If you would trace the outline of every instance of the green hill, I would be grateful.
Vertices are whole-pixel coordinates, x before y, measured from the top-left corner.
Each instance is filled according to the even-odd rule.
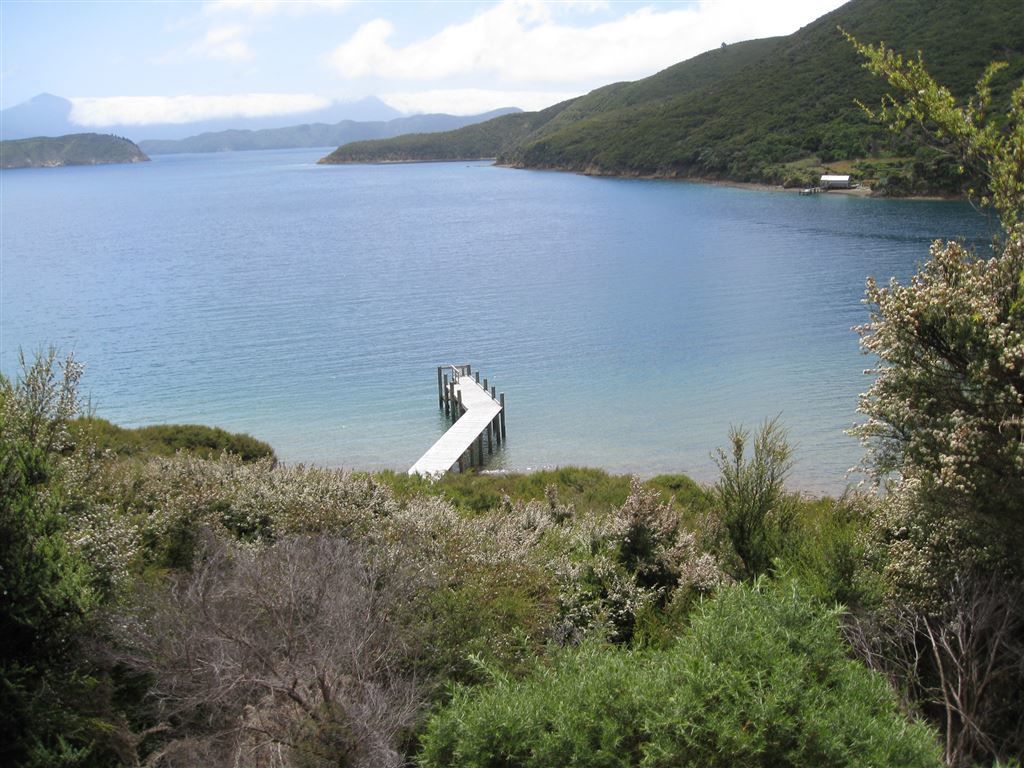
[[[33,167],[55,167],[73,165],[89,165],[143,162],[150,160],[133,142],[116,136],[91,133],[82,133],[52,138],[42,137],[14,140],[0,141],[0,168],[7,169]]]
[[[853,100],[870,103],[881,97],[884,87],[863,69],[856,53],[836,28],[841,26],[863,42],[881,42],[913,56],[920,49],[931,72],[963,98],[990,61],[998,58],[1011,64],[996,81],[996,97],[1005,101],[1013,84],[1024,77],[1024,4],[1018,0],[855,0],[788,36],[736,44],[712,50],[640,81],[610,85],[550,109],[558,111],[523,135],[521,127],[530,122],[530,113],[518,116],[517,134],[495,121],[477,126],[475,137],[486,136],[486,146],[470,140],[464,129],[426,138],[409,137],[401,144],[394,141],[354,143],[332,153],[330,162],[496,157],[498,162],[519,167],[556,169],[597,174],[712,178],[751,181],[804,183],[829,164],[870,178],[901,171],[907,191],[958,191],[959,180],[944,157],[920,148],[912,136],[893,138],[869,123]],[[460,153],[468,145],[477,151]]]

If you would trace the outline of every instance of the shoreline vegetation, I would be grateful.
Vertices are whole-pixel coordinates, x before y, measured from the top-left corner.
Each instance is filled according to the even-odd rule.
[[[515,162],[504,162],[500,156],[479,157],[475,156],[457,157],[416,157],[398,158],[390,157],[374,158],[372,154],[357,154],[351,159],[344,159],[343,151],[350,145],[342,145],[333,153],[317,160],[320,165],[397,165],[410,164],[491,162],[494,166],[508,169],[572,173],[583,176],[658,181],[676,181],[728,187],[755,191],[799,193],[805,188],[818,186],[814,176],[806,176],[801,183],[773,183],[762,181],[748,181],[674,173],[605,170],[599,167],[583,169],[531,166]],[[930,201],[953,200],[966,200],[969,196],[966,189],[948,190],[940,194],[933,192],[915,192],[904,189],[894,190],[887,178],[885,183],[877,188],[867,183],[858,182],[857,186],[845,189],[836,188],[827,190],[828,193],[856,197],[894,198]],[[871,162],[871,157],[843,161],[844,166]],[[835,171],[822,166],[818,175]]]
[[[573,173],[577,175],[605,178],[628,179],[654,181],[673,181],[743,189],[754,191],[800,193],[804,187],[762,182],[736,181],[724,179],[658,174],[627,174],[565,170],[554,168],[532,168],[519,165],[498,162],[495,157],[467,157],[454,159],[441,158],[362,160],[356,160],[334,163],[325,163],[322,157],[318,164],[388,165],[489,162],[498,167],[514,170]],[[826,191],[830,194],[861,197],[892,198],[892,195],[878,194],[870,186],[860,185],[846,189],[837,188]],[[933,201],[950,200],[967,200],[968,196],[966,192],[945,195],[925,194],[898,195],[898,199]]]
[[[7,656],[36,664],[0,667],[6,684],[0,703],[16,716],[0,725],[0,757],[27,747],[18,734],[45,726],[72,738],[92,766],[229,764],[242,755],[262,761],[286,750],[289,765],[327,766],[340,752],[357,768],[399,768],[414,757],[426,768],[494,765],[498,755],[519,755],[502,764],[540,768],[563,764],[637,766],[652,754],[671,755],[673,765],[708,765],[724,751],[738,764],[807,765],[941,767],[937,731],[917,713],[905,710],[883,673],[864,663],[890,585],[883,573],[885,532],[871,532],[879,501],[868,494],[808,498],[786,487],[793,457],[782,426],[772,420],[753,432],[735,428],[715,455],[720,477],[708,486],[678,474],[641,480],[577,466],[524,474],[452,473],[435,480],[393,472],[369,473],[277,464],[270,449],[244,457],[226,448],[264,443],[207,427],[167,425],[128,431],[94,417],[75,419],[81,366],[51,354],[28,365],[16,382],[0,378],[1,559],[19,613]],[[590,754],[595,741],[632,745],[611,763]],[[41,674],[47,695],[50,708],[40,713],[25,697]],[[44,555],[56,571],[14,570]],[[47,766],[64,742],[47,742]],[[636,730],[641,721],[663,724],[648,733]],[[737,743],[738,722],[751,730]]]

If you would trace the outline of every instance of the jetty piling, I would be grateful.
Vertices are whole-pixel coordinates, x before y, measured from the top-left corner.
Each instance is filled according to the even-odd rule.
[[[505,393],[501,393],[499,402],[500,408],[499,414],[500,420],[500,429],[502,441],[505,441],[506,437],[505,408]]]
[[[500,432],[500,425],[499,418],[496,414],[492,422],[492,431],[496,438],[499,446],[502,442],[502,438]],[[496,391],[496,387],[492,385],[490,389],[490,394],[493,400],[498,401]]]

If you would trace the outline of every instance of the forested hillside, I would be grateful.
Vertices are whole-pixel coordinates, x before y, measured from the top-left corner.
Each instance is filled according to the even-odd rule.
[[[923,149],[913,134],[894,137],[870,122],[855,102],[876,103],[885,87],[869,75],[839,27],[866,43],[884,43],[911,56],[921,50],[928,68],[960,98],[966,97],[990,60],[1005,60],[1010,66],[994,82],[997,106],[1004,108],[1013,84],[1024,76],[1024,6],[1016,0],[996,0],[980,4],[959,0],[855,0],[786,37],[735,44],[708,52],[640,81],[610,85],[554,108],[559,111],[522,135],[528,116],[521,116],[514,135],[508,122],[476,125],[474,137],[486,136],[489,144],[472,143],[473,152],[463,152],[469,135],[463,130],[397,142],[355,143],[332,154],[327,162],[497,157],[499,163],[528,168],[547,168],[599,174],[713,178],[748,181],[805,183],[829,165],[874,181],[883,176],[896,192],[931,191],[958,193],[961,179],[939,151]]]
[[[503,116],[453,131],[434,133],[414,133],[386,140],[362,141],[344,145],[319,161],[324,164],[335,164],[355,162],[398,162],[479,159],[494,159],[501,152],[528,137],[572,102],[565,102],[539,112],[522,112]]]

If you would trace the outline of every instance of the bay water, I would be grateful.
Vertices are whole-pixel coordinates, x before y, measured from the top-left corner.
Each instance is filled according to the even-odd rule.
[[[908,278],[936,238],[961,237],[984,249],[993,223],[964,202],[870,199],[834,194],[806,196],[693,183],[599,178],[502,168],[483,163],[317,166],[326,149],[160,156],[146,164],[9,171],[0,174],[0,371],[16,376],[18,355],[53,345],[87,364],[83,388],[98,415],[128,427],[159,423],[203,423],[252,434],[271,443],[282,460],[356,469],[407,469],[447,428],[437,404],[436,365],[468,362],[506,393],[508,442],[488,466],[524,471],[573,464],[644,475],[682,471],[706,483],[716,475],[710,452],[727,444],[730,425],[756,426],[777,415],[797,448],[793,487],[837,494],[862,453],[845,431],[857,421],[857,397],[871,384],[853,327],[869,318],[862,300],[865,276]]]

